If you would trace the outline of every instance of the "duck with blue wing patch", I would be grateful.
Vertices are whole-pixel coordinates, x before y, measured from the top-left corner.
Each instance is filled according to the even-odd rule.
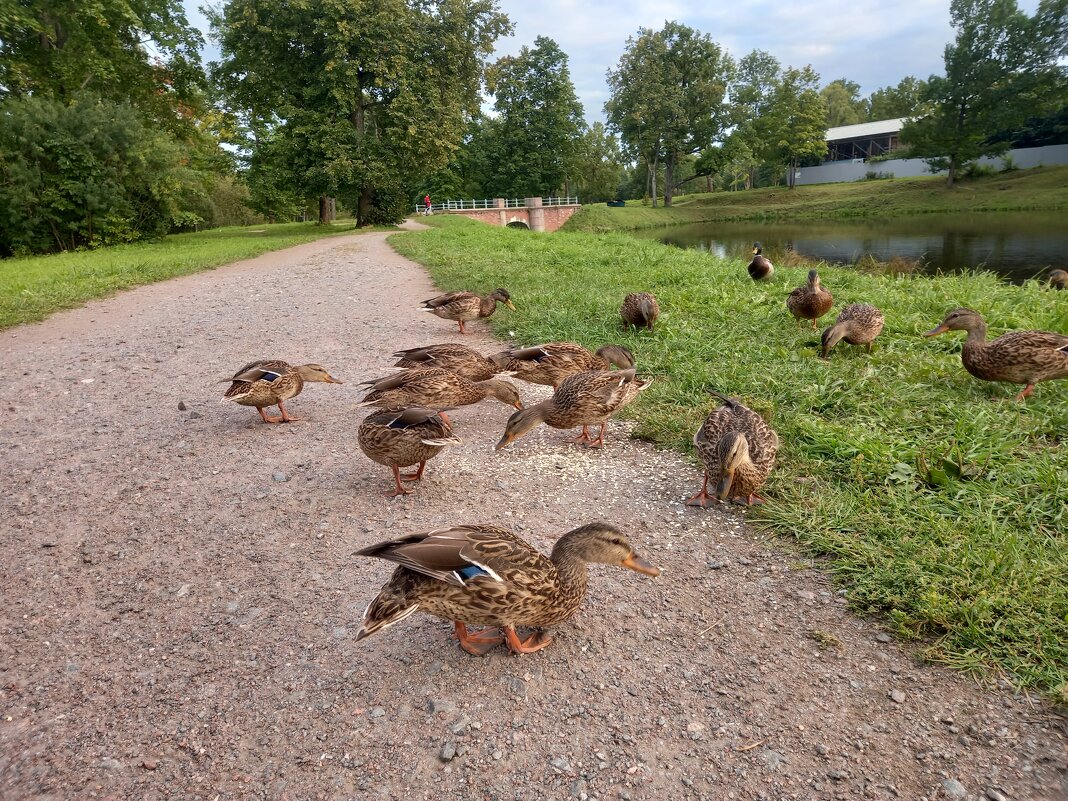
[[[482,655],[504,641],[514,653],[531,653],[546,647],[553,639],[543,630],[572,618],[579,610],[587,588],[587,562],[618,565],[654,577],[660,572],[636,553],[624,535],[612,525],[596,521],[562,535],[548,558],[511,532],[493,525],[459,525],[385,541],[357,551],[356,555],[386,559],[400,565],[365,610],[357,642],[419,611],[453,621],[460,646],[473,655]],[[522,640],[516,632],[517,625],[538,630]],[[489,627],[472,633],[468,624]]]
[[[463,443],[452,432],[451,422],[444,411],[420,407],[395,408],[378,411],[367,416],[360,426],[357,434],[359,447],[373,461],[391,468],[394,476],[396,489],[388,496],[392,497],[409,493],[401,481],[421,481],[427,461],[437,455],[447,446]],[[399,468],[417,465],[416,473],[400,474]]]
[[[224,400],[255,407],[265,423],[293,422],[302,419],[288,414],[283,402],[300,394],[306,381],[339,384],[343,382],[331,376],[325,368],[317,364],[309,364],[294,366],[282,360],[258,360],[245,365],[230,379],[231,385],[224,394]],[[276,404],[281,412],[281,417],[271,417],[266,414],[265,408]]]

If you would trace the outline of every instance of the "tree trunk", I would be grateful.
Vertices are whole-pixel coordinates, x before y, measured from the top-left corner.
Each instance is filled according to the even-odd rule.
[[[710,174],[710,176],[706,176],[706,188],[707,192],[712,193],[714,190],[713,178]]]
[[[674,174],[676,159],[677,157],[675,153],[670,153],[666,156],[665,165],[664,198],[664,204],[665,208],[670,207],[672,203],[674,188]]]
[[[656,174],[658,163],[658,155],[657,155],[650,166],[650,182],[652,203],[652,207],[655,208],[658,206],[658,200],[656,178]]]
[[[958,169],[958,161],[956,155],[950,157],[947,179],[947,187],[951,188],[954,186]]]
[[[319,196],[319,216],[318,223],[324,225],[329,223],[329,200],[328,196],[324,194]]]
[[[791,160],[788,165],[787,184],[789,189],[795,189],[795,179],[796,161]]]
[[[361,191],[357,206],[356,215],[356,222],[358,228],[366,225],[370,214],[372,197],[372,188],[368,185],[364,185]]]

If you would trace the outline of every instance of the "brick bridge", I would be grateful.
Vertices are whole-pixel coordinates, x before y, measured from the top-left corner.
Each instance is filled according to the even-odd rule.
[[[577,198],[552,197],[548,198],[534,197],[520,200],[516,199],[495,198],[490,200],[459,200],[431,205],[432,213],[461,214],[492,225],[528,228],[534,231],[552,232],[558,229],[581,207]],[[422,213],[424,208],[417,205],[417,212]]]

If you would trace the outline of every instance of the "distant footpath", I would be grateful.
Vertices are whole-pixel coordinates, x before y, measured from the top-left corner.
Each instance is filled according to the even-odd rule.
[[[602,203],[585,206],[566,223],[563,230],[598,233],[700,222],[756,220],[801,220],[825,218],[890,217],[916,214],[1068,209],[1068,165],[1017,171],[962,181],[951,189],[946,187],[944,177],[939,176],[803,186],[792,189],[774,187],[732,192],[726,191],[677,197],[672,208],[654,208],[629,200],[626,207],[611,208]]]

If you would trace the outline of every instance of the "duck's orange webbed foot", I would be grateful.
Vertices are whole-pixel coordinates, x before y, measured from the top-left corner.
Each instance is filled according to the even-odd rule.
[[[426,464],[426,460],[422,460],[419,464],[417,471],[413,473],[400,474],[399,479],[406,481],[418,481],[422,479]]]
[[[505,640],[499,629],[489,628],[469,633],[465,623],[458,621],[454,621],[456,637],[461,647],[470,654],[481,657]]]
[[[403,495],[410,494],[410,490],[406,489],[401,483],[401,478],[398,466],[393,466],[392,469],[395,481],[395,491],[386,493],[386,497],[395,497],[399,495]]]
[[[534,653],[548,646],[553,640],[552,636],[542,631],[536,632],[523,641],[519,638],[513,627],[504,627],[503,630],[507,644],[513,653]]]
[[[686,501],[686,505],[703,508],[708,508],[711,502],[718,500],[707,493],[707,489],[709,477],[706,471],[701,490]]]
[[[283,418],[281,417],[274,417],[267,415],[263,407],[257,407],[259,413],[261,417],[265,423],[278,423],[282,422]]]
[[[280,420],[287,423],[292,422],[302,421],[304,417],[290,416],[281,401],[277,404],[281,414]]]

